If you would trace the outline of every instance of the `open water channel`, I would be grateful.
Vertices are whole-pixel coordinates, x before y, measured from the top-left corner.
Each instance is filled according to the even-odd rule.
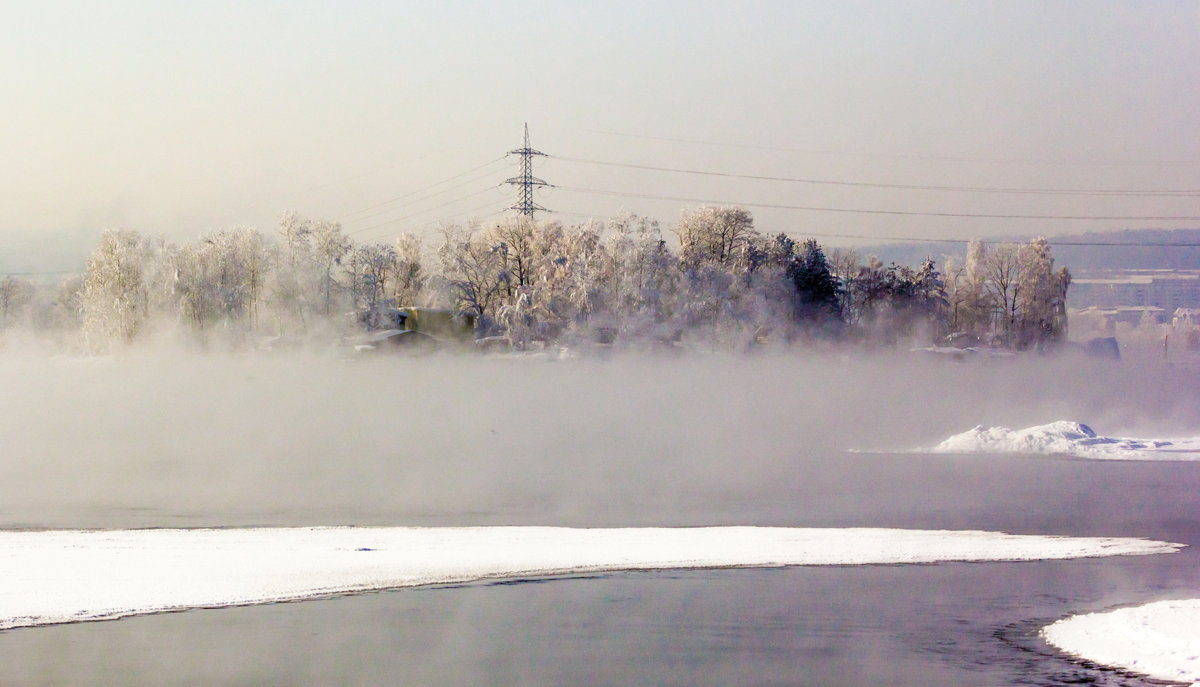
[[[7,528],[237,527],[259,525],[494,525],[637,526],[756,525],[1000,530],[1012,533],[1146,537],[1189,544],[1178,554],[1039,562],[637,572],[411,589],[255,607],[211,609],[0,632],[0,685],[396,684],[961,685],[1148,684],[1142,680],[1059,656],[1036,635],[1041,626],[1066,615],[1200,593],[1200,463],[1098,462],[1049,456],[934,455],[905,452],[981,423],[1022,427],[1064,418],[1086,422],[1107,435],[1200,435],[1197,392],[1184,369],[1044,360],[958,363],[893,357],[867,359],[725,358],[583,361],[397,359],[360,363],[307,360],[183,358],[112,361],[42,360],[0,363],[5,386],[39,390],[29,398],[4,400],[0,526]]]

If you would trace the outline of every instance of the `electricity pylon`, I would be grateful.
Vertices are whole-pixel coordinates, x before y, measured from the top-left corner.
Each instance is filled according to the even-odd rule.
[[[534,202],[533,194],[535,187],[551,187],[552,185],[539,178],[533,176],[532,169],[532,159],[536,156],[546,156],[546,154],[531,148],[529,138],[528,123],[524,125],[524,144],[522,148],[507,151],[509,155],[520,155],[520,175],[507,179],[504,183],[518,187],[519,198],[517,203],[509,208],[518,211],[523,215],[531,217],[535,211],[549,211]]]

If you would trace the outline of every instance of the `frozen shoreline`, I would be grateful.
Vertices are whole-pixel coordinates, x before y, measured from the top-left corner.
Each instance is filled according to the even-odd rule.
[[[1200,684],[1200,599],[1155,602],[1140,606],[1075,616],[1058,621],[1043,629],[1042,634],[1047,642],[1065,652],[1089,661],[1146,675],[1155,678],[1180,682]]]
[[[1017,561],[1178,552],[1180,544],[1129,538],[1086,538],[1007,534],[995,532],[876,529],[817,529],[750,527],[586,529],[540,527],[346,528],[265,528],[192,530],[0,531],[0,629],[111,618],[191,608],[259,604],[373,590],[507,578],[523,578],[606,571],[698,568],[929,563],[944,561]]]

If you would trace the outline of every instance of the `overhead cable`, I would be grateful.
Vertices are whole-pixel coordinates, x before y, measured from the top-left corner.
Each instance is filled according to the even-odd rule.
[[[366,215],[354,220],[349,220],[352,222],[359,222],[382,216],[400,209],[410,207],[424,201],[439,197],[451,191],[467,186],[471,185],[496,173],[490,171],[483,174],[472,177],[458,184],[444,188],[433,193],[418,197],[384,210]],[[347,232],[353,234],[367,229],[365,229],[359,229]]]
[[[1075,215],[1009,214],[913,211],[827,207],[736,201],[625,192],[565,186],[559,185],[558,190],[589,194],[644,199],[728,205],[741,205],[749,207],[831,213],[902,216],[989,219],[1052,220],[1093,221],[1164,221],[1193,222],[1200,221],[1200,216],[1161,216]]]
[[[433,211],[491,191],[495,191],[499,186],[490,186],[483,189],[454,199],[412,214],[402,217],[388,220],[357,230],[351,233],[360,233],[386,226],[397,224]],[[378,234],[373,237],[366,238],[376,238],[382,234]]]
[[[348,217],[371,211],[411,197],[415,195],[435,188],[449,182],[491,166],[504,160],[506,156],[501,156],[488,162],[459,173],[423,187],[398,196],[364,208],[343,214],[343,217]]]
[[[1200,197],[1200,189],[1172,190],[1079,189],[966,186],[925,185],[919,184],[895,184],[794,177],[743,174],[597,160],[573,157],[550,155],[551,159],[577,163],[654,171],[726,178],[863,188],[984,193],[1048,195],[1163,197]]]
[[[949,156],[853,152],[800,148],[771,145],[738,143],[732,142],[637,134],[598,130],[587,130],[593,133],[611,136],[709,146],[821,155],[826,156],[910,160],[1008,164],[1069,165],[1084,166],[1106,166],[1110,167],[1133,166],[1141,167],[1152,166],[1187,166],[1200,167],[1200,159],[1182,160],[1089,160],[1047,159],[990,158],[963,156]]]

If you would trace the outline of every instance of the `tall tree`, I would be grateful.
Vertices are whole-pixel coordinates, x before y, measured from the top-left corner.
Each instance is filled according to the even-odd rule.
[[[107,230],[87,261],[81,304],[84,315],[84,332],[86,345],[94,351],[105,350],[113,344],[133,341],[143,329],[147,321],[149,295],[144,282],[143,271],[147,252],[144,240],[138,233],[128,230]]]
[[[983,258],[985,288],[1000,314],[999,322],[1005,342],[1009,345],[1014,344],[1014,331],[1016,327],[1018,307],[1017,294],[1023,279],[1022,272],[1024,265],[1021,255],[1021,248],[1016,244],[1004,243],[987,250]]]
[[[716,264],[727,268],[732,264],[739,252],[747,248],[758,233],[754,228],[751,213],[742,207],[716,207],[706,206],[694,211],[684,211],[675,230],[681,244],[681,262],[690,269],[705,264]]]
[[[501,244],[491,244],[482,236],[473,236],[470,230],[455,226],[443,229],[444,241],[438,252],[442,265],[443,274],[448,280],[454,292],[455,307],[476,316],[477,326],[486,329],[495,307],[502,303],[501,296],[506,289],[510,277],[504,268],[505,264]]]
[[[368,310],[372,311],[380,307],[398,305],[394,302],[384,303],[388,278],[396,272],[398,259],[395,249],[386,244],[365,244],[356,250],[357,273],[355,279],[358,291],[362,299],[362,305]]]
[[[349,237],[344,234],[340,223],[324,220],[312,222],[307,234],[313,253],[319,262],[322,272],[322,282],[324,297],[324,314],[328,317],[331,312],[332,293],[334,281],[333,274],[334,270],[341,262],[342,258],[352,250],[353,245]]]
[[[398,307],[419,304],[428,277],[422,265],[420,237],[410,234],[406,234],[397,239],[395,250],[396,256],[393,272],[390,276],[392,285],[392,299]]]
[[[1015,298],[1018,314],[1015,345],[1021,348],[1032,347],[1043,348],[1046,344],[1060,342],[1066,338],[1066,321],[1065,310],[1066,292],[1070,282],[1070,275],[1064,267],[1056,273],[1050,245],[1045,238],[1036,238],[1021,247],[1019,254],[1022,266]]]
[[[823,249],[814,239],[807,239],[803,243],[799,252],[788,271],[788,275],[794,287],[795,315],[797,321],[829,327],[840,320],[839,303],[839,287],[829,268]]]

